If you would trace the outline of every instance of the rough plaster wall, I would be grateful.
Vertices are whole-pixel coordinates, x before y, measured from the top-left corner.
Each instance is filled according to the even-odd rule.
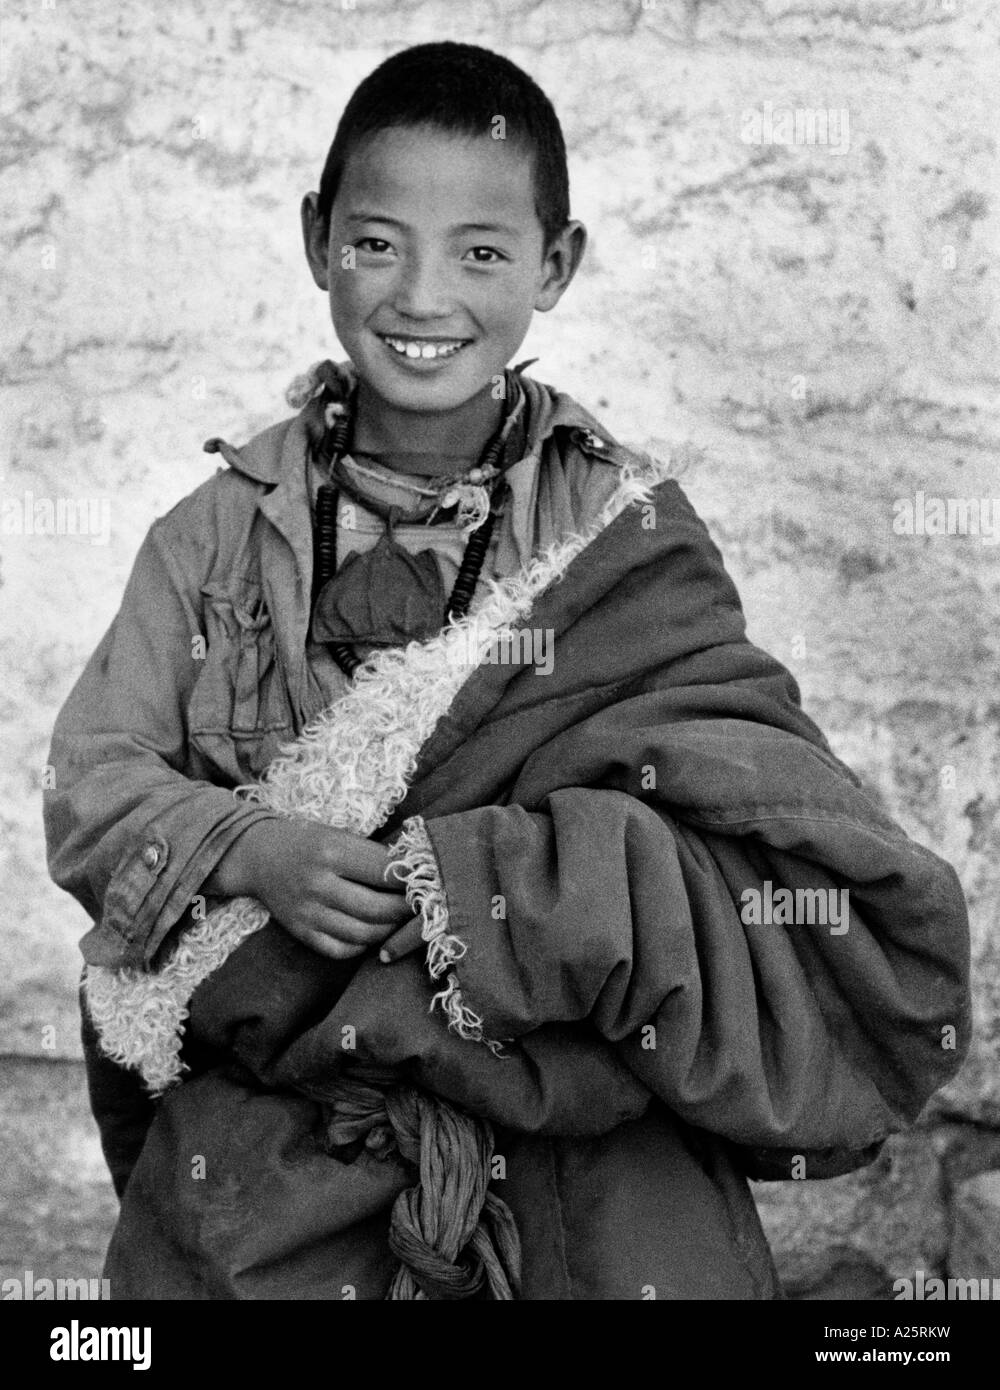
[[[5,133],[0,192],[5,245],[1,500],[72,498],[93,505],[97,535],[2,536],[3,912],[0,1049],[31,1054],[77,1056],[75,986],[84,913],[46,879],[39,793],[51,723],[75,676],[113,615],[134,554],[149,524],[216,466],[199,445],[214,432],[239,442],[283,414],[282,391],[292,375],[336,345],[298,249],[297,200],[314,185],[341,106],[358,80],[393,49],[443,36],[494,45],[525,66],[553,96],[570,148],[574,211],[592,229],[589,258],[561,306],[534,326],[522,354],[541,357],[534,373],[577,394],[623,439],[664,452],[694,442],[683,484],[720,544],[744,598],[752,635],[795,671],[808,709],[909,830],[956,864],[972,906],[979,1031],[973,1056],[925,1125],[863,1176],[758,1191],[789,1279],[820,1292],[843,1277],[884,1289],[882,1274],[945,1267],[957,1211],[984,1212],[999,1267],[998,1195],[976,1175],[1000,1167],[998,868],[997,546],[978,536],[896,536],[892,501],[917,494],[998,499],[996,194],[998,17],[986,0],[686,0],[441,4],[375,0],[236,0],[230,4],[6,0],[0,38]],[[746,112],[773,107],[848,109],[848,147],[747,143]]]

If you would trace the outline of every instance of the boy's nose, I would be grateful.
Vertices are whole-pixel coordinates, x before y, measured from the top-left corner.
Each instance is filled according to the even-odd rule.
[[[445,317],[450,311],[451,307],[443,277],[428,264],[420,268],[410,267],[398,280],[393,298],[393,308],[399,313],[408,317],[425,319]]]

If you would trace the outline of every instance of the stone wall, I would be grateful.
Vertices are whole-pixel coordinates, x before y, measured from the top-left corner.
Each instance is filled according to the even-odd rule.
[[[10,737],[2,766],[4,947],[0,1049],[31,1055],[77,1056],[75,996],[82,911],[46,880],[39,797],[51,721],[110,618],[147,525],[215,467],[199,446],[210,433],[239,441],[281,415],[287,380],[336,345],[298,248],[297,201],[315,182],[341,106],[358,79],[396,47],[441,36],[486,43],[520,61],[554,97],[570,146],[574,210],[592,229],[588,261],[560,307],[535,325],[522,354],[541,358],[534,372],[581,397],[623,439],[686,459],[684,485],[721,545],[743,595],[752,634],[795,671],[807,709],[908,830],[957,865],[973,912],[978,1034],[972,1058],[914,1132],[895,1141],[871,1170],[837,1180],[756,1189],[789,1286],[803,1296],[887,1297],[889,1279],[933,1272],[1000,1274],[1000,986],[998,830],[997,536],[896,534],[893,503],[907,498],[997,498],[997,23],[988,0],[561,0],[459,4],[332,0],[154,4],[148,0],[7,0],[0,30],[5,135],[0,206],[7,251],[0,314],[5,340],[0,478],[4,517],[40,518],[59,498],[86,505],[79,534],[2,534],[3,717]]]

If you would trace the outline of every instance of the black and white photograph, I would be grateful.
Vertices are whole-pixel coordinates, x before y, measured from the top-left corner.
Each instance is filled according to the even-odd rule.
[[[0,902],[0,1297],[32,1367],[88,1361],[176,1376],[207,1317],[171,1304],[280,1302],[273,1329],[302,1304],[398,1301],[700,1303],[658,1325],[709,1366],[795,1370],[824,1363],[961,1365],[1000,1301],[1000,423],[998,9],[983,0],[4,0],[0,7],[3,262],[0,409],[0,630],[4,740]]]

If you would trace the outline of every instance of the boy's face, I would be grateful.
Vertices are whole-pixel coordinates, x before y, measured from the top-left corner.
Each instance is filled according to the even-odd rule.
[[[307,259],[317,284],[328,292],[333,326],[358,375],[376,395],[397,409],[431,413],[456,409],[493,384],[523,342],[534,311],[552,309],[575,272],[586,240],[583,226],[573,222],[545,253],[543,230],[535,210],[531,157],[502,139],[457,137],[430,127],[381,130],[358,148],[349,159],[332,208],[328,239],[316,213],[316,194],[308,194],[302,206]]]

